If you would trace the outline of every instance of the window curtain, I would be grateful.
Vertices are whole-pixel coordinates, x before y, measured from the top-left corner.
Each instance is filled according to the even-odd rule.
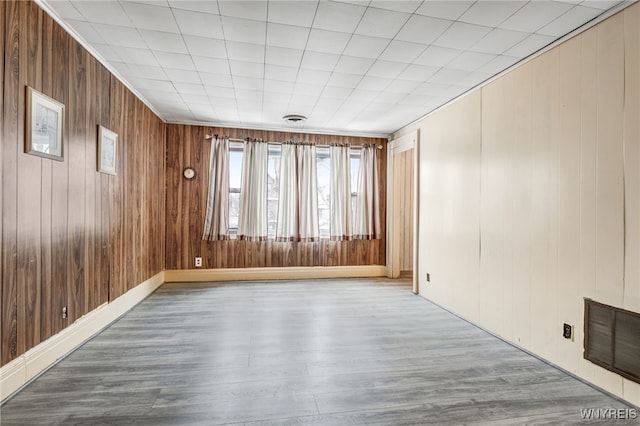
[[[210,153],[207,207],[204,228],[203,239],[212,241],[229,239],[228,220],[228,215],[229,201],[228,197],[229,187],[228,157],[229,153],[229,142],[228,137],[218,137],[216,136],[212,139]]]
[[[240,206],[238,230],[238,239],[252,241],[260,241],[267,240],[267,215],[266,211],[267,195],[268,146],[266,142],[251,140],[247,140],[244,145],[243,166],[243,170],[240,193]]]
[[[351,199],[350,176],[350,163],[349,148],[346,146],[336,146],[329,147],[330,155],[330,168],[331,172],[330,191],[331,196],[330,201],[330,239],[336,241],[351,239],[352,235],[351,226]]]
[[[282,146],[280,165],[280,185],[278,209],[278,217],[276,229],[276,241],[300,241],[305,242],[319,240],[319,235],[317,203],[316,147],[308,145],[296,145],[285,143]]]
[[[361,152],[360,169],[358,179],[358,189],[356,197],[356,207],[354,227],[354,237],[357,239],[376,239],[380,238],[380,222],[379,193],[377,161],[377,147],[374,145],[364,145]]]

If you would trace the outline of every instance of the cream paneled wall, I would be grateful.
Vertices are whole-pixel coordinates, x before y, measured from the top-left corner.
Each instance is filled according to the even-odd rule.
[[[418,128],[420,133],[419,271],[431,273],[431,282],[420,276],[420,292],[424,296],[516,344],[639,406],[640,386],[583,360],[583,299],[587,297],[640,313],[640,4],[635,4],[587,31],[528,62],[478,90],[472,92],[396,135]],[[575,338],[571,341],[562,338],[562,323],[574,324]]]

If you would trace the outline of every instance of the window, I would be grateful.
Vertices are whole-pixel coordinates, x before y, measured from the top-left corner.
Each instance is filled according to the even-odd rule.
[[[330,153],[328,147],[316,147],[317,176],[318,204],[318,221],[320,238],[329,238],[330,234],[330,205],[331,207],[330,190],[331,173],[330,162]]]
[[[268,149],[268,161],[267,184],[267,221],[268,239],[275,239],[276,231],[278,212],[279,188],[280,178],[280,169],[281,145],[269,144]]]
[[[357,148],[350,148],[350,166],[351,198],[351,212],[352,224],[355,228],[356,212],[356,202],[358,190],[358,179],[360,166],[361,154],[361,150]]]
[[[235,142],[231,142],[229,145],[229,234],[236,237],[238,230],[239,217],[240,209],[240,193],[242,173],[242,168],[244,149],[243,143]]]

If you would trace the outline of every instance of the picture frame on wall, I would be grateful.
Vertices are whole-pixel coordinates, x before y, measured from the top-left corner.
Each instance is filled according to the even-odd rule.
[[[64,161],[64,144],[63,135],[64,115],[65,105],[27,86],[25,130],[25,152],[34,155],[59,161]]]
[[[99,172],[113,175],[116,175],[116,159],[118,134],[110,130],[103,126],[99,125],[98,128],[98,147],[97,151],[98,157],[97,161],[98,167],[97,166]]]

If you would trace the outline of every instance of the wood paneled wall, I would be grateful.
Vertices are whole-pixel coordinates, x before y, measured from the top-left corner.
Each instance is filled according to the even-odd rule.
[[[0,63],[2,78],[0,165],[2,174],[2,194],[0,198],[1,270],[0,292],[1,296],[0,359],[3,365],[69,325],[98,306],[112,300],[163,269],[164,255],[164,123],[32,1],[0,1],[0,44],[3,48]],[[27,85],[65,104],[64,162],[53,161],[24,153],[25,96]],[[119,134],[117,157],[117,177],[96,172],[97,125],[108,127]],[[68,318],[62,319],[63,306],[68,306]]]
[[[379,156],[381,217],[383,221],[383,236],[386,232],[384,223],[386,199],[386,139],[321,135],[180,125],[167,125],[166,210],[167,226],[166,269],[193,269],[195,256],[203,257],[203,268],[227,268],[295,266],[385,265],[385,240],[335,242],[324,240],[312,243],[251,242],[234,240],[213,242],[201,240],[206,211],[209,154],[211,142],[205,139],[207,134],[227,135],[233,138],[255,138],[270,141],[296,140],[322,144],[334,142],[348,143],[355,145],[370,143],[385,145]],[[190,181],[183,179],[182,172],[186,166],[194,167],[198,176]]]
[[[640,313],[640,3],[634,5],[463,97],[417,123],[421,136],[420,163],[419,270],[432,273],[430,284],[421,272],[420,294],[524,348],[637,405],[640,404],[640,385],[583,360],[584,298]],[[562,338],[563,323],[574,324],[575,337],[571,340]]]

